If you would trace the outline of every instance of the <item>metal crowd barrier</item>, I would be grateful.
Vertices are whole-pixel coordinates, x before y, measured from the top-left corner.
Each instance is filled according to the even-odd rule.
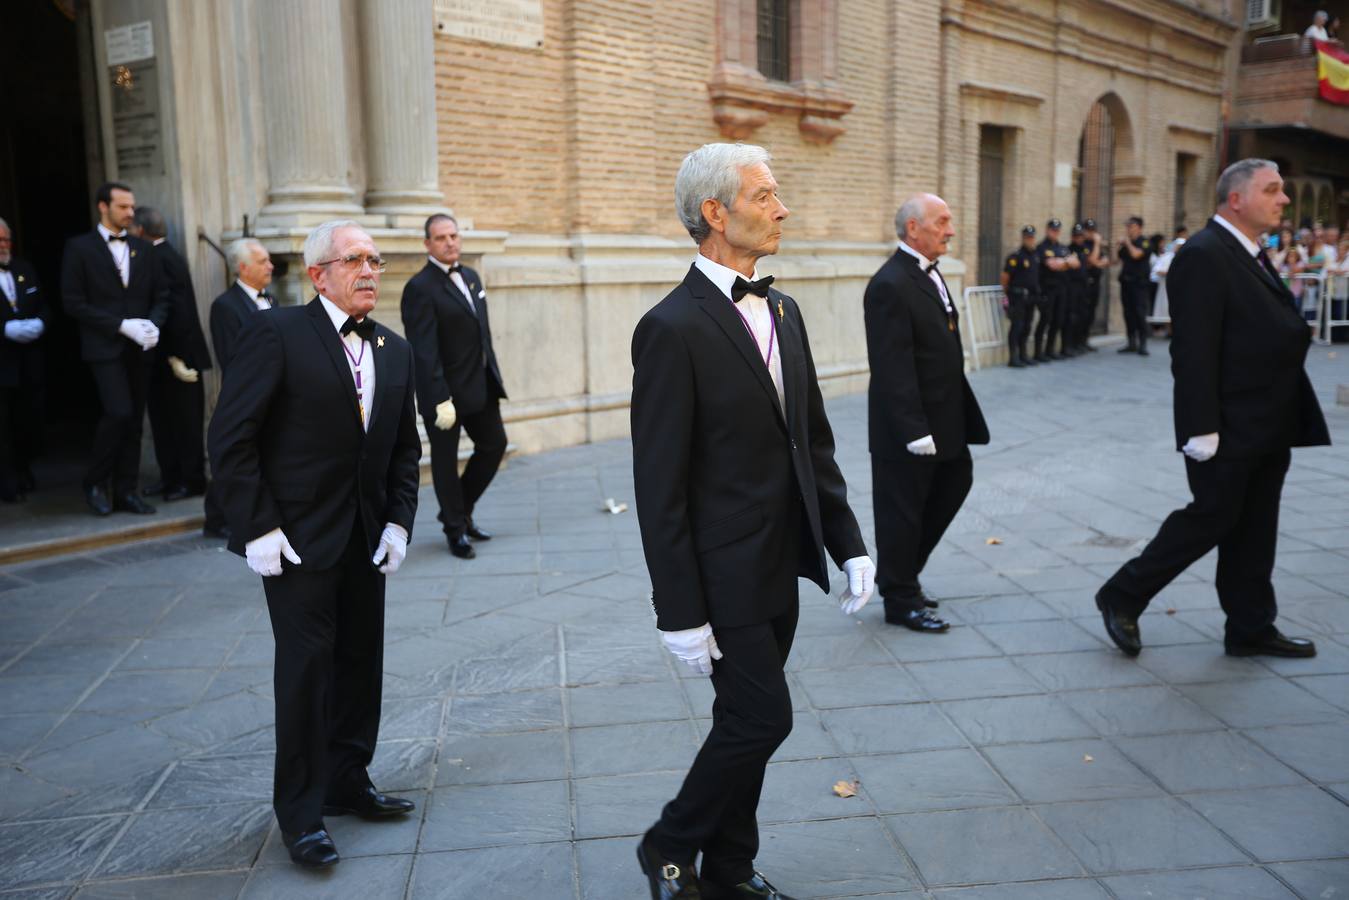
[[[1303,285],[1299,301],[1300,311],[1312,330],[1314,342],[1328,345],[1333,339],[1333,329],[1340,327],[1349,327],[1349,274],[1321,273],[1302,273],[1292,276],[1291,281]]]
[[[1006,335],[1004,305],[1004,293],[999,285],[966,287],[963,292],[959,313],[966,336],[964,342],[965,354],[973,371],[981,368],[979,351],[1006,346]]]

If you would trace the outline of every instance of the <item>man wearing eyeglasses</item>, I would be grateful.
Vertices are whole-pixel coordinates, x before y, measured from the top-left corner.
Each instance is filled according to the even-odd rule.
[[[307,272],[319,295],[306,306],[278,308],[253,318],[238,337],[208,436],[212,465],[231,532],[229,547],[262,577],[275,640],[276,759],[273,803],[285,843],[294,862],[310,868],[332,865],[339,858],[322,816],[352,814],[374,819],[407,814],[415,804],[378,792],[368,776],[380,720],[385,578],[403,562],[416,508],[421,448],[415,420],[412,353],[406,341],[371,318],[385,265],[369,235],[354,222],[342,220],[319,225],[303,246]]]
[[[492,537],[472,519],[475,505],[493,479],[508,446],[498,404],[507,397],[492,341],[486,294],[477,272],[460,263],[460,236],[456,219],[446,214],[434,214],[425,223],[426,266],[409,280],[402,294],[401,308],[404,330],[415,354],[418,398],[431,449],[431,465],[440,518],[451,554],[467,560],[477,555],[470,541],[488,541]],[[458,469],[458,450],[461,428],[472,439],[474,450],[461,475]]]

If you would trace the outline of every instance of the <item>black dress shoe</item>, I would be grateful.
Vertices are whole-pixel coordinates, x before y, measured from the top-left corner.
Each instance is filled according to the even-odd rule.
[[[466,533],[467,536],[475,541],[490,541],[492,538],[492,534],[476,526],[475,522],[471,518],[467,520]]]
[[[191,494],[187,487],[183,485],[173,485],[165,487],[163,494],[163,499],[166,503],[188,498]]]
[[[368,819],[377,819],[408,814],[415,809],[415,803],[410,800],[394,797],[378,792],[372,785],[354,794],[345,795],[342,799],[325,803],[322,810],[324,815],[355,815]]]
[[[448,538],[449,549],[452,555],[462,559],[472,559],[476,557],[476,552],[465,534],[455,538]]]
[[[939,608],[939,601],[927,594],[921,586],[919,588],[918,597],[921,601],[924,607],[931,609]]]
[[[156,508],[147,503],[139,496],[133,492],[120,495],[114,499],[112,506],[113,510],[140,515],[156,514]]]
[[[1251,643],[1226,643],[1225,648],[1227,656],[1244,657],[1260,655],[1297,658],[1308,658],[1317,656],[1314,642],[1305,638],[1290,638],[1275,630],[1271,636]]]
[[[649,883],[652,900],[702,900],[696,869],[693,864],[681,865],[665,859],[655,847],[648,831],[639,844],[636,852],[639,864]]]
[[[166,489],[166,485],[161,481],[157,481],[142,487],[141,494],[144,496],[153,496],[163,494]]]
[[[950,625],[925,609],[911,609],[893,614],[887,611],[885,621],[890,624],[901,625],[915,631],[930,633],[948,632]]]
[[[707,881],[703,882],[703,900],[743,900],[743,898],[765,898],[765,900],[795,900],[774,887],[761,873],[756,872],[749,880],[731,887],[726,887]]]
[[[1097,594],[1096,604],[1102,615],[1105,628],[1110,638],[1123,652],[1132,657],[1138,656],[1142,649],[1141,638],[1137,617],[1115,610]]]
[[[297,835],[282,831],[283,843],[287,848],[293,862],[308,868],[324,868],[336,864],[340,859],[332,839],[326,830],[321,826]]]
[[[1140,347],[1137,352],[1141,356],[1149,356],[1150,354],[1146,347]]]
[[[112,513],[113,507],[107,493],[103,487],[97,485],[85,488],[85,497],[90,508],[96,516],[106,516]]]

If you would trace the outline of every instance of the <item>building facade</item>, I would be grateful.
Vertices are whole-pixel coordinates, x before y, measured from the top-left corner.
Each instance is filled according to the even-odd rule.
[[[802,304],[823,383],[832,392],[862,389],[867,376],[860,301],[867,279],[894,248],[894,209],[913,191],[935,191],[951,203],[958,235],[944,270],[953,289],[995,280],[998,260],[1024,225],[1094,216],[1115,240],[1129,215],[1143,215],[1149,231],[1201,225],[1209,212],[1242,32],[1234,3],[1167,0],[736,0],[159,0],[71,0],[50,4],[74,37],[43,37],[71,56],[79,84],[56,86],[83,144],[85,188],[112,176],[132,183],[139,200],[163,207],[192,266],[203,306],[229,281],[216,247],[243,233],[257,235],[287,267],[276,288],[285,303],[309,297],[298,252],[308,226],[339,215],[365,223],[392,262],[375,316],[397,329],[401,283],[423,264],[420,223],[428,212],[451,208],[465,229],[465,260],[482,271],[492,301],[496,345],[511,398],[504,412],[512,442],[525,451],[626,435],[632,326],[685,273],[695,250],[673,211],[672,183],[683,154],[708,140],[743,140],[767,146],[790,213],[782,253],[761,267]],[[87,202],[63,212],[69,233],[87,226]],[[19,215],[16,229],[21,249],[44,233]],[[1120,326],[1113,302],[1101,327]]]

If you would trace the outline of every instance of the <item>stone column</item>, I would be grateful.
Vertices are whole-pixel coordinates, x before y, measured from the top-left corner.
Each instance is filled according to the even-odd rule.
[[[269,185],[267,205],[259,213],[263,221],[275,225],[302,226],[363,212],[351,187],[352,157],[348,107],[362,99],[346,95],[342,74],[347,63],[343,31],[343,4],[340,0],[289,0],[259,6],[257,15]]]
[[[444,197],[438,187],[437,130],[433,19],[430,0],[360,0],[360,20],[364,83],[364,126],[369,179],[365,202],[368,213],[389,216],[389,225],[420,225],[427,214],[445,209]]]

